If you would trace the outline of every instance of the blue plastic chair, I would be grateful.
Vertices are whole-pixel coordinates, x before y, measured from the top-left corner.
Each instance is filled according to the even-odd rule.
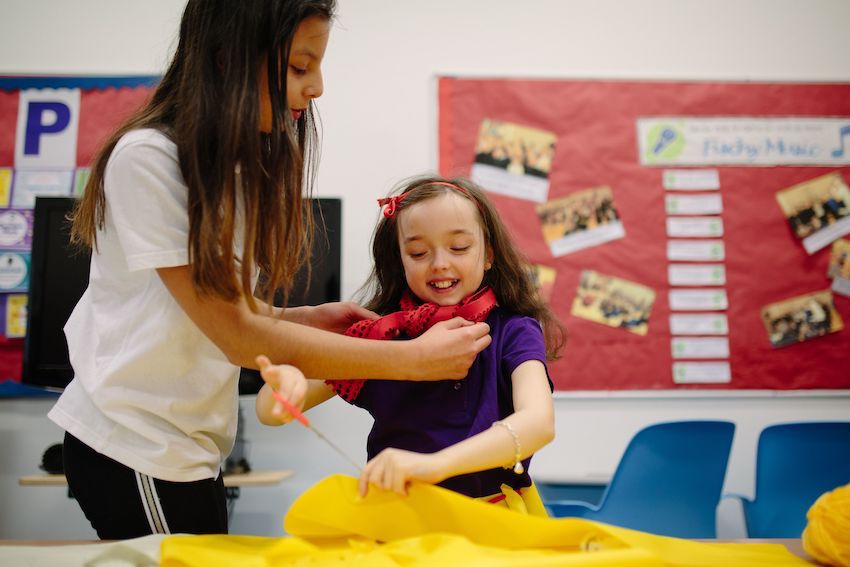
[[[639,431],[629,443],[601,500],[597,506],[574,501],[544,502],[552,517],[579,517],[660,535],[688,538],[716,538],[716,507],[719,502],[735,428],[734,423],[725,421],[681,421],[651,425]]]
[[[762,431],[758,439],[756,460],[755,499],[736,494],[727,494],[723,497],[739,498],[742,502],[747,533],[749,538],[799,538],[807,522],[806,513],[819,496],[837,487],[850,483],[850,422],[796,422],[769,426]]]

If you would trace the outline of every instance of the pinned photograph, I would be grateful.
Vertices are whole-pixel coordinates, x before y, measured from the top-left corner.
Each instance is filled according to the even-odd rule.
[[[806,251],[811,254],[825,247],[850,232],[850,190],[839,172],[833,172],[790,187],[777,193],[776,198],[795,236],[801,240]]]
[[[845,239],[841,239],[834,242],[831,249],[828,271],[828,277],[833,280],[832,289],[834,292],[844,296],[850,297],[850,240]]]
[[[527,271],[529,276],[539,295],[545,302],[549,303],[551,298],[556,276],[556,270],[548,266],[538,264],[528,265]]]
[[[830,290],[824,290],[798,296],[768,305],[762,308],[761,315],[771,344],[774,348],[781,347],[805,341],[839,331],[843,329],[843,321],[834,306],[833,297]]]
[[[581,274],[578,290],[572,305],[571,315],[613,327],[623,329],[642,336],[647,334],[650,315],[656,294],[652,289],[646,286],[589,270],[584,270]]]
[[[480,125],[476,144],[474,161],[470,174],[471,179],[489,191],[512,197],[541,203],[547,200],[549,185],[549,176],[554,156],[556,135],[552,132],[507,122],[484,119]]]
[[[625,237],[625,231],[614,203],[611,189],[606,186],[584,190],[537,206],[537,213],[540,220],[544,238],[548,245],[553,256],[562,256],[583,249]]]

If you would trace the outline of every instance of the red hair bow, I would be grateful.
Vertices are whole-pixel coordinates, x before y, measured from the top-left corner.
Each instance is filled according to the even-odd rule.
[[[399,203],[404,198],[406,194],[401,194],[403,195],[399,195],[386,198],[380,198],[377,200],[379,205],[380,206],[384,207],[383,214],[385,218],[392,218],[397,211]]]

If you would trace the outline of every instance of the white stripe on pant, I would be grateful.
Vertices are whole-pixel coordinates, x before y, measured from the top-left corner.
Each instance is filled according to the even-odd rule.
[[[152,533],[159,533],[166,534],[170,533],[156,490],[154,479],[147,475],[135,471],[137,483],[144,511],[148,520]]]

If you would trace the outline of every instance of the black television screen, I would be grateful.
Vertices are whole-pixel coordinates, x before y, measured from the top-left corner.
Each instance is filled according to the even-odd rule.
[[[34,212],[29,293],[27,312],[27,330],[25,340],[22,373],[22,383],[60,389],[65,387],[73,375],[68,359],[68,352],[63,330],[64,325],[88,283],[90,253],[84,249],[78,250],[69,244],[70,223],[66,218],[75,200],[71,197],[36,197]]]
[[[88,283],[90,256],[88,252],[78,250],[69,244],[69,224],[67,217],[76,201],[73,197],[37,197],[35,202],[31,256],[31,266],[26,335],[24,345],[22,384],[58,389],[64,388],[73,377],[63,327]],[[311,200],[318,230],[313,245],[311,256],[312,270],[308,282],[305,269],[298,273],[288,301],[289,306],[317,304],[340,299],[341,277],[341,199],[319,198]],[[259,387],[259,378],[250,371],[243,371],[240,383],[240,393],[254,393]]]

